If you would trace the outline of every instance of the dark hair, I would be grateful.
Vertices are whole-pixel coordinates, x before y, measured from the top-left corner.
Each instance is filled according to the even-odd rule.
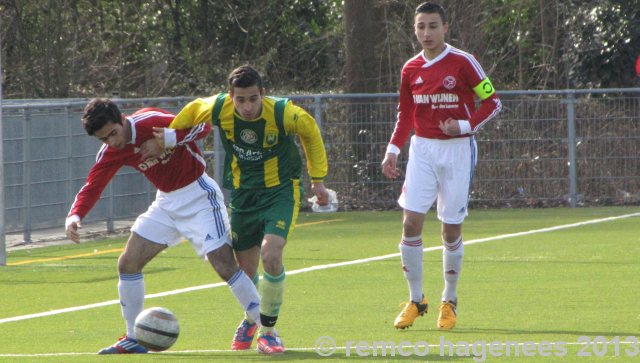
[[[421,13],[438,13],[440,16],[442,20],[443,24],[447,23],[445,11],[443,7],[441,5],[433,3],[428,2],[424,2],[417,7],[415,11],[415,15],[417,15]]]
[[[231,73],[228,78],[229,88],[232,91],[234,87],[247,88],[252,86],[256,86],[260,89],[262,89],[262,79],[260,75],[254,68],[247,64],[234,69]]]
[[[101,98],[94,98],[86,105],[83,112],[82,121],[83,126],[88,135],[92,136],[109,122],[114,123],[122,124],[122,115],[117,105],[109,99]]]

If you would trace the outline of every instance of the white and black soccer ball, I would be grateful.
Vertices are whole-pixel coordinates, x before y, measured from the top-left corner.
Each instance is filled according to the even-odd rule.
[[[179,324],[174,314],[168,309],[161,307],[154,307],[143,310],[138,316],[135,321],[134,330],[136,338],[139,344],[147,348],[152,351],[163,351],[171,347],[177,339],[179,334]]]

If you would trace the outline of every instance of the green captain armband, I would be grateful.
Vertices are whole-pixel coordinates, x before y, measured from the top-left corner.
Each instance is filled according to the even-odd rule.
[[[494,94],[495,90],[491,82],[488,77],[483,80],[476,86],[472,89],[478,97],[482,100],[484,100],[488,98]]]

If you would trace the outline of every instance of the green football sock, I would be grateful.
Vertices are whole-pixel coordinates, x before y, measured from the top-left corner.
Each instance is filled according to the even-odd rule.
[[[272,327],[275,323],[279,314],[280,308],[283,302],[285,273],[284,266],[280,275],[273,276],[264,271],[263,276],[263,280],[260,285],[260,293],[261,299],[260,312],[262,319],[262,325],[268,327]],[[266,317],[268,321],[264,321]]]

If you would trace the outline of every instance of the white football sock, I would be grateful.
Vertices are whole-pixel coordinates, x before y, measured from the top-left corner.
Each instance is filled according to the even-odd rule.
[[[443,275],[445,283],[445,287],[442,294],[442,301],[446,302],[451,301],[457,301],[457,294],[456,292],[458,281],[462,266],[462,261],[464,253],[464,245],[462,241],[462,235],[455,242],[449,243],[443,240]]]
[[[408,283],[411,301],[421,302],[423,297],[423,292],[422,287],[423,281],[423,253],[422,240],[421,236],[411,237],[403,237],[399,245],[404,276]]]
[[[260,325],[260,297],[255,285],[249,277],[240,268],[227,282],[230,289],[249,317]]]
[[[259,291],[259,277],[257,273],[256,274],[252,279],[253,284],[255,285],[257,290]],[[249,316],[247,312],[245,310],[245,320],[252,324],[255,323],[255,320]]]
[[[141,273],[137,273],[135,274],[120,274],[119,276],[118,291],[120,300],[122,315],[126,322],[126,335],[131,338],[135,338],[134,328],[135,320],[139,313],[143,310],[145,290],[143,274]]]

